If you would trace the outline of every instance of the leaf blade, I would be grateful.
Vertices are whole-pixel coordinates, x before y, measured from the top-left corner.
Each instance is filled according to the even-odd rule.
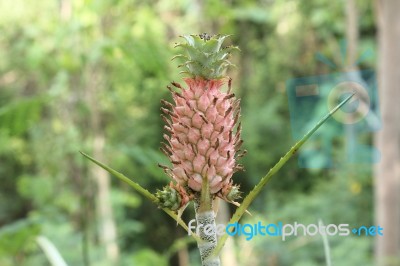
[[[327,114],[310,130],[280,159],[267,173],[260,181],[249,193],[244,199],[241,204],[236,210],[229,222],[229,225],[239,221],[250,205],[261,191],[264,186],[271,180],[272,176],[280,170],[283,166],[314,133],[320,127],[338,110],[353,97],[355,93],[353,93],[344,100],[333,109]],[[214,250],[214,254],[219,254],[226,241],[228,237],[228,234],[224,234],[220,238],[216,247]]]
[[[151,201],[156,204],[158,203],[158,199],[151,193],[146,189],[141,186],[137,183],[133,181],[121,173],[102,163],[98,161],[92,157],[81,151],[80,152],[81,154],[88,159],[108,172],[122,181],[128,184],[129,185],[143,196]],[[188,232],[189,232],[189,230],[187,226],[183,220],[176,214],[172,211],[165,208],[160,208],[165,212],[171,217],[183,228]],[[192,232],[191,234],[196,241],[200,240],[198,236]]]

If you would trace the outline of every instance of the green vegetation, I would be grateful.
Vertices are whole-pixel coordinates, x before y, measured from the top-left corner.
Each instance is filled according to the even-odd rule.
[[[159,150],[164,123],[160,117],[160,100],[170,96],[166,87],[170,81],[180,79],[178,64],[172,60],[174,43],[180,42],[179,35],[201,32],[232,34],[229,44],[240,47],[241,51],[232,57],[232,63],[238,66],[229,70],[234,79],[233,90],[242,100],[242,118],[244,146],[249,154],[241,161],[247,171],[235,173],[234,178],[246,195],[267,171],[293,144],[285,82],[293,77],[312,76],[340,71],[318,61],[315,56],[319,52],[340,66],[340,40],[346,37],[345,1],[312,0],[308,1],[284,0],[266,1],[189,1],[89,0],[32,1],[15,0],[0,2],[0,265],[50,265],[48,256],[38,243],[38,239],[48,239],[68,265],[115,265],[103,240],[103,216],[99,215],[100,175],[97,168],[80,154],[81,150],[128,176],[153,193],[170,181],[156,163],[169,163]],[[370,165],[351,165],[329,169],[300,169],[295,159],[291,159],[264,189],[249,210],[253,216],[245,215],[245,222],[263,221],[267,223],[285,222],[318,223],[347,223],[355,225],[374,225],[372,211],[372,174]],[[116,178],[110,178],[108,200],[111,204],[119,252],[117,265],[176,265],[185,253],[177,255],[180,250],[188,251],[191,265],[200,265],[197,246],[172,219],[148,200]],[[239,265],[325,265],[324,241],[319,237],[290,238],[284,242],[277,238],[259,237],[247,242],[243,237],[235,237],[234,253]],[[332,265],[372,265],[373,237],[328,237]],[[359,52],[376,49],[373,7],[369,1],[357,1],[359,16]],[[334,143],[334,159],[340,162],[346,140],[339,136]],[[376,59],[374,54],[361,63],[360,68],[374,68]],[[186,221],[194,216],[191,208],[181,217]],[[232,214],[236,206],[229,206]]]

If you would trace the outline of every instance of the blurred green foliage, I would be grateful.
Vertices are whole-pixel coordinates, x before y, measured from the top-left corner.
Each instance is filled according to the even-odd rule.
[[[98,236],[98,222],[95,211],[96,184],[89,177],[89,162],[80,157],[79,150],[92,152],[94,135],[92,122],[95,111],[101,119],[97,129],[105,138],[105,160],[111,165],[153,192],[170,181],[156,165],[167,160],[158,150],[162,135],[163,123],[159,115],[160,99],[170,97],[165,87],[172,80],[180,80],[176,63],[170,61],[179,35],[204,32],[233,34],[232,42],[243,50],[232,58],[238,68],[230,71],[235,92],[242,100],[243,139],[249,155],[242,160],[247,172],[236,173],[235,182],[242,184],[243,192],[247,193],[291,145],[290,122],[284,83],[291,78],[329,73],[329,67],[316,61],[315,54],[320,52],[334,61],[338,59],[338,40],[345,37],[345,1],[311,0],[238,1],[140,0],[89,0],[31,1],[15,0],[0,2],[0,265],[47,265],[46,257],[35,242],[37,235],[44,235],[52,241],[69,265],[84,265],[85,259],[93,265],[109,265]],[[349,166],[338,169],[316,170],[298,169],[296,160],[292,160],[279,173],[252,207],[253,216],[244,220],[249,221],[314,223],[320,218],[326,223],[372,224],[371,166]],[[169,253],[170,248],[186,234],[166,215],[123,184],[112,179],[111,199],[118,231],[118,243],[121,250],[120,265],[177,265],[177,257]],[[284,242],[269,238],[256,238],[249,242],[237,238],[235,253],[241,265],[324,265],[323,240],[316,238],[294,238]],[[330,238],[333,265],[372,265],[372,239],[365,237]],[[375,31],[372,2],[358,1],[360,17],[360,50],[375,49]],[[189,243],[190,262],[198,266],[198,256],[195,244]],[[374,56],[359,67],[373,68],[375,61]],[[344,140],[338,139],[335,148],[339,152],[344,146]],[[193,219],[188,210],[183,218]],[[244,254],[244,249],[251,250],[251,256]]]

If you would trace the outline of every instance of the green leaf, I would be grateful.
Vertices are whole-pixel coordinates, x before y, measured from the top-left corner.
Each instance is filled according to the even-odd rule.
[[[233,223],[238,222],[245,212],[250,205],[258,195],[266,184],[271,180],[272,176],[278,172],[286,163],[299,149],[314,133],[318,128],[322,125],[339,109],[354,96],[354,93],[348,97],[326,115],[299,141],[279,160],[259,182],[253,189],[244,199],[239,208],[238,207],[229,222],[229,224]],[[217,246],[214,250],[214,254],[218,254],[224,245],[228,237],[228,234],[224,234],[219,240]]]
[[[43,236],[39,236],[36,240],[39,245],[44,252],[45,254],[52,266],[67,266],[67,264],[62,257],[59,251],[58,250],[50,240]]]
[[[154,203],[158,205],[158,201],[157,197],[141,186],[124,175],[120,173],[108,166],[100,162],[86,154],[82,152],[80,152],[82,155],[108,172],[122,181],[126,183],[142,195]],[[187,226],[181,218],[177,216],[178,215],[174,212],[165,208],[161,208],[161,209],[174,219],[180,225],[188,232],[189,230]],[[192,233],[191,235],[197,240],[199,240],[198,236]]]

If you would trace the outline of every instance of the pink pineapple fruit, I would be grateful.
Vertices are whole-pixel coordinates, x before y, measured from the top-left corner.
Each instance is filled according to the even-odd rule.
[[[179,66],[186,69],[182,72],[188,75],[184,80],[186,88],[175,82],[171,82],[175,90],[168,86],[173,98],[174,104],[161,100],[165,108],[161,108],[167,134],[164,134],[165,143],[161,149],[170,159],[172,167],[160,166],[177,184],[171,184],[161,198],[162,190],[157,193],[162,207],[166,207],[176,210],[185,206],[189,200],[199,198],[202,190],[207,190],[211,200],[217,196],[227,201],[232,202],[239,197],[238,186],[233,185],[232,180],[233,173],[241,169],[241,165],[237,163],[237,159],[245,154],[245,152],[238,152],[243,142],[241,138],[241,125],[238,121],[240,116],[239,100],[235,99],[235,95],[231,91],[231,79],[224,75],[226,68],[232,65],[228,60],[230,53],[239,48],[231,46],[222,48],[222,43],[229,36],[210,36],[206,34],[182,36],[187,42],[175,45],[184,49],[187,55],[180,54],[173,58],[182,57],[186,62]],[[172,188],[181,196],[174,195],[174,199],[167,199]],[[228,82],[228,89],[225,93],[221,87]]]

